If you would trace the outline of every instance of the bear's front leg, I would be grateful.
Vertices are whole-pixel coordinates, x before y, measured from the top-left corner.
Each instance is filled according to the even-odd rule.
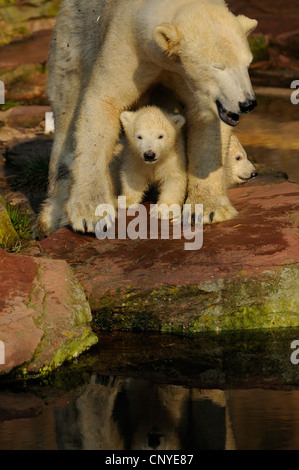
[[[93,232],[99,219],[95,214],[96,208],[101,204],[108,204],[115,208],[115,204],[112,181],[109,166],[120,131],[120,113],[138,99],[139,95],[151,82],[157,72],[153,69],[147,75],[147,79],[143,79],[141,84],[137,83],[135,76],[137,68],[142,79],[147,69],[139,65],[136,59],[129,64],[127,60],[118,64],[120,70],[114,70],[115,62],[104,57],[102,62],[108,64],[102,73],[100,64],[95,64],[93,73],[84,97],[79,116],[76,122],[74,161],[71,169],[72,177],[72,185],[69,199],[66,205],[66,212],[68,220],[74,230],[84,232]],[[114,51],[117,57],[116,47],[114,44]],[[125,57],[129,56],[130,49]]]
[[[203,204],[203,223],[206,224],[220,222],[231,219],[237,215],[237,212],[228,199],[224,170],[222,163],[222,156],[228,151],[229,139],[230,133],[220,127],[223,125],[217,120],[213,120],[208,122],[198,121],[189,123],[188,130],[188,139],[187,143],[188,153],[188,196],[185,204],[190,204],[192,213],[194,213],[195,208],[195,204]]]
[[[176,174],[171,174],[171,168],[169,168],[169,175],[161,185],[160,190],[160,195],[157,202],[157,205],[152,208],[151,213],[151,217],[157,217],[163,219],[178,219],[181,215],[181,210],[184,200],[185,200],[187,183],[184,173]]]
[[[141,204],[144,193],[148,186],[147,180],[140,169],[140,173],[130,172],[129,168],[125,171],[121,171],[121,183],[122,189],[121,194],[126,197],[126,209],[133,205]]]
[[[113,149],[119,133],[119,118],[118,113],[111,112],[108,105],[103,104],[98,108],[98,113],[94,112],[91,108],[87,114],[82,108],[82,115],[85,119],[80,119],[77,124],[76,145],[74,160],[71,170],[72,176],[72,185],[69,199],[66,205],[66,212],[68,220],[74,230],[84,232],[94,232],[95,226],[98,220],[95,214],[96,208],[101,204],[109,204],[113,207],[115,206],[111,177],[109,173],[109,164]]]

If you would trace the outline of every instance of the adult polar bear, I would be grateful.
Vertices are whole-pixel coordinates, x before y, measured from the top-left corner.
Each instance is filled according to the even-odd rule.
[[[237,17],[230,12],[223,0],[63,0],[51,46],[49,65],[50,71],[48,90],[54,114],[56,132],[49,171],[49,194],[37,221],[37,232],[41,238],[69,222],[74,230],[93,232],[97,220],[94,209],[101,203],[113,203],[112,188],[108,167],[120,129],[120,113],[134,105],[151,86],[160,83],[170,87],[185,106],[188,129],[187,139],[188,169],[188,196],[186,204],[204,204],[204,223],[217,222],[229,219],[236,214],[227,196],[224,173],[221,164],[221,153],[227,151],[230,135],[227,124],[233,126],[238,123],[239,115],[251,111],[256,104],[248,72],[252,57],[246,36],[256,27],[257,22],[242,15]],[[71,179],[69,170],[71,164]]]

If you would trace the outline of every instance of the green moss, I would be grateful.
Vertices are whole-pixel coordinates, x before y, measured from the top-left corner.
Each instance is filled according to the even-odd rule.
[[[79,356],[85,351],[89,349],[98,342],[98,338],[89,327],[84,327],[78,331],[81,333],[76,332],[66,341],[64,341],[60,348],[57,349],[54,356],[48,365],[43,366],[39,371],[40,374],[47,374],[51,371],[59,367],[65,362],[70,361]]]
[[[19,106],[20,104],[20,103],[15,101],[9,100],[8,99],[5,103],[5,104],[0,105],[0,110],[3,111],[10,109],[16,106]]]
[[[6,381],[30,380],[36,378],[44,380],[48,383],[54,380],[56,385],[59,383],[59,386],[65,388],[66,382],[70,382],[70,379],[67,380],[67,372],[76,368],[72,361],[97,344],[98,338],[89,327],[85,327],[76,332],[58,348],[49,363],[44,365],[37,370],[31,370],[29,364],[24,364],[3,377],[0,377]],[[80,370],[80,380],[82,383],[83,372],[88,372],[81,367]],[[37,360],[41,351],[39,347],[35,354],[35,360]],[[87,358],[89,365],[94,363],[94,358]],[[65,367],[60,374],[56,371],[63,365]],[[72,377],[71,383],[77,382],[78,378],[76,376],[76,380]]]
[[[20,206],[13,206],[6,202],[5,206],[12,223],[16,232],[21,240],[27,240],[31,239],[32,233],[32,227],[33,221],[26,210],[25,212],[21,210]]]
[[[182,286],[159,286],[154,289],[145,291],[141,294],[139,291],[130,289],[118,289],[114,294],[108,293],[103,296],[101,300],[93,310],[94,327],[104,330],[112,330],[117,329],[125,331],[151,331],[172,332],[175,328],[176,332],[185,330],[186,324],[185,311],[191,308],[195,309],[196,305],[204,303],[209,298],[209,294],[201,290],[196,286],[180,287]]]
[[[5,7],[11,5],[13,5],[15,2],[15,0],[0,0],[0,7]]]
[[[296,266],[286,268],[273,272],[267,272],[257,276],[248,276],[243,272],[231,279],[204,283],[198,286],[160,286],[154,289],[141,292],[137,290],[125,289],[120,289],[113,293],[107,293],[93,311],[94,325],[101,330],[148,331],[153,331],[186,335],[207,331],[215,331],[288,327],[299,326],[299,270]]]
[[[28,242],[31,239],[32,235],[33,220],[31,218],[27,210],[22,209],[20,206],[14,206],[8,203],[6,199],[0,196],[0,207],[1,204],[5,207],[9,222],[12,226],[14,235],[13,240],[9,240],[9,244],[6,240],[0,240],[1,244],[1,248],[11,252],[19,252]],[[2,222],[1,227],[4,228],[3,224]]]
[[[253,55],[253,62],[256,62],[265,60],[269,60],[269,51],[268,46],[269,46],[267,38],[263,35],[260,35],[249,38],[249,44],[251,51]]]
[[[0,202],[0,248],[4,249],[7,251],[14,251],[19,245],[19,239],[18,235],[15,230],[5,206]]]

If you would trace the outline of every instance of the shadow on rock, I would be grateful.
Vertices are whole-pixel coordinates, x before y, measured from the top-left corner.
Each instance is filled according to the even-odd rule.
[[[50,156],[52,147],[53,139],[48,137],[39,137],[39,138],[18,144],[8,149],[4,155],[5,159],[5,175],[12,190],[22,192],[26,197],[31,207],[35,213],[38,213],[41,204],[46,197],[48,181],[48,172]]]

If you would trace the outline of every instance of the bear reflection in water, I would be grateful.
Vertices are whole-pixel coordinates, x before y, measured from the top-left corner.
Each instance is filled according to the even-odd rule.
[[[55,415],[56,422],[57,440],[60,449],[119,450],[171,450],[234,449],[235,446],[226,404],[226,392],[219,390],[209,390],[189,389],[181,386],[158,384],[145,380],[126,379],[97,376],[93,376],[89,384],[79,389],[77,397],[72,404],[65,408],[56,410]]]

